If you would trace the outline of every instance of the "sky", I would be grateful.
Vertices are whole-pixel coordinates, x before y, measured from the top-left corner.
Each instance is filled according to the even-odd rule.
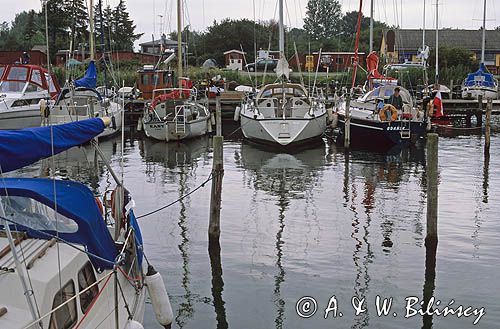
[[[185,25],[189,25],[196,30],[203,30],[215,20],[219,21],[228,17],[235,19],[240,18],[263,20],[278,19],[275,11],[277,0],[185,0]],[[176,28],[176,0],[126,0],[128,10],[137,27],[137,32],[144,33],[140,41],[150,41],[153,33],[158,37],[161,31],[168,33]],[[426,5],[426,28],[435,28],[435,0],[374,0],[374,18],[392,25],[399,25],[405,28],[421,28],[423,24],[423,15],[424,1]],[[439,0],[439,27],[478,29],[482,24],[483,0]],[[285,22],[286,26],[302,27],[306,9],[307,0],[285,0]],[[0,14],[0,22],[13,20],[16,13],[31,9],[40,10],[42,3],[38,0],[19,0],[2,7]],[[500,25],[500,0],[487,0],[487,28],[493,28]],[[359,9],[359,0],[340,0],[344,12]],[[370,9],[370,0],[363,0],[363,13],[368,17]],[[102,0],[104,5],[108,4],[115,7],[119,0]]]

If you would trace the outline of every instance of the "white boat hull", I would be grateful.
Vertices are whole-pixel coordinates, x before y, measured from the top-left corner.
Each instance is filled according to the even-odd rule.
[[[493,88],[477,87],[465,87],[462,92],[462,98],[467,99],[477,99],[480,95],[485,99],[489,98],[493,99],[497,99],[498,97],[498,92],[497,90]]]
[[[326,117],[326,112],[321,115],[313,118],[302,118],[284,119],[280,118],[264,119],[258,119],[242,114],[240,115],[242,131],[245,138],[256,141],[265,143],[276,144],[283,146],[304,142],[316,138],[320,138],[326,129],[327,122]]]
[[[157,140],[166,141],[175,141],[198,137],[206,134],[207,132],[209,123],[208,118],[203,118],[191,121],[185,123],[185,127],[184,132],[176,132],[176,125],[175,121],[167,121],[163,122],[159,121],[144,122],[144,131],[147,137],[153,138]]]
[[[23,106],[15,108],[4,109],[0,109],[0,130],[11,130],[27,128],[34,127],[39,127],[41,123],[40,107],[36,104],[28,106]]]

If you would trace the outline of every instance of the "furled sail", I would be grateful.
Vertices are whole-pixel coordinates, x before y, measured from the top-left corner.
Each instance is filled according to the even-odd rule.
[[[94,61],[90,61],[90,62],[84,77],[81,78],[74,81],[75,88],[76,87],[80,87],[92,89],[95,89],[97,85],[97,72],[96,68],[95,63]]]
[[[0,131],[0,168],[3,173],[18,169],[33,163],[41,159],[46,158],[87,142],[100,134],[109,123],[109,118],[94,118],[66,124],[7,131]]]

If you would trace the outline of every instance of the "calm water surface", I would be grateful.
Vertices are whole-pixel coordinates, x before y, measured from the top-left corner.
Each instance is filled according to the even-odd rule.
[[[425,280],[426,249],[424,243],[425,234],[426,186],[425,149],[417,148],[387,155],[379,155],[353,151],[349,153],[328,144],[289,154],[278,154],[237,140],[224,142],[225,175],[223,183],[221,256],[207,253],[207,234],[210,192],[210,183],[190,196],[161,212],[140,220],[147,255],[166,281],[174,311],[174,328],[470,328],[497,328],[500,321],[500,219],[500,136],[492,137],[491,160],[483,161],[481,137],[439,138],[439,239],[434,280]],[[212,153],[208,137],[181,144],[156,142],[146,139],[140,134],[128,131],[126,135],[124,170],[125,181],[136,202],[136,214],[140,215],[164,205],[188,193],[205,181],[211,172]],[[101,162],[94,168],[92,152],[77,149],[60,155],[56,160],[57,175],[85,182],[99,194],[114,186],[111,177]],[[405,298],[411,295],[423,299],[424,287],[445,305],[452,299],[464,306],[485,307],[486,313],[477,326],[471,325],[475,318],[437,317],[423,319],[419,315],[405,320]],[[310,318],[302,319],[296,313],[296,303],[302,296],[313,296],[318,302],[318,312]],[[120,168],[120,137],[100,143],[116,171]],[[390,315],[382,318],[376,315],[375,300],[377,295],[394,298]],[[323,319],[324,310],[334,294],[343,317]],[[367,299],[366,312],[355,317],[351,302],[353,296]],[[145,328],[160,328],[148,303],[145,322]],[[39,163],[15,174],[26,176],[38,175],[40,167]]]

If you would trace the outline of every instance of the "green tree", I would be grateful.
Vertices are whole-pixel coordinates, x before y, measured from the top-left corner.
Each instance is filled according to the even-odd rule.
[[[308,0],[307,7],[306,16],[304,20],[304,28],[310,35],[313,40],[317,40],[330,38],[338,34],[339,30],[340,21],[342,17],[341,6],[338,0]]]
[[[73,40],[73,45],[78,45],[78,43],[86,42],[89,37],[89,32],[88,27],[89,23],[89,19],[84,0],[65,0],[64,7],[63,9],[68,17],[68,19],[66,23],[69,30],[69,36],[70,40]]]
[[[30,10],[28,13],[28,19],[25,26],[23,35],[26,47],[28,49],[32,48],[32,40],[36,33],[35,18],[36,14],[34,10]]]
[[[137,40],[143,35],[135,33],[136,26],[130,18],[127,10],[126,5],[124,0],[120,0],[118,4],[113,11],[112,20],[112,28],[114,39],[115,46],[117,50],[126,50],[133,51],[133,42]]]

